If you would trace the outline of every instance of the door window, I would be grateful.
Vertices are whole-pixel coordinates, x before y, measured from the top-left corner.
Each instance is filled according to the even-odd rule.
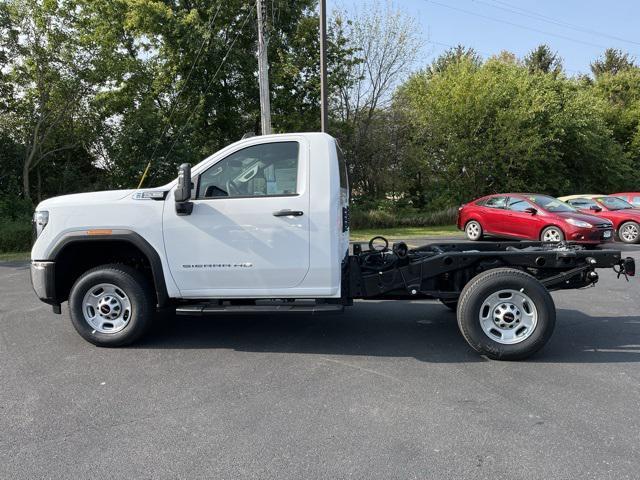
[[[527,208],[531,208],[531,206],[528,202],[523,199],[519,198],[511,197],[509,200],[508,205],[508,209],[511,211],[520,212],[524,212]]]
[[[503,196],[498,196],[496,197],[492,197],[487,200],[484,206],[490,208],[504,209],[506,206],[507,198]]]
[[[208,199],[222,197],[249,197],[297,195],[298,160],[299,146],[298,142],[275,142],[251,146],[238,151],[218,162],[200,175],[197,199]]]
[[[632,201],[631,202],[634,206],[639,207],[640,207],[640,196],[634,196],[636,197],[632,197]]]

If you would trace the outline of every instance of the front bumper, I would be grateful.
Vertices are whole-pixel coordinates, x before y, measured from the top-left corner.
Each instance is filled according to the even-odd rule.
[[[598,244],[611,242],[614,240],[613,227],[609,228],[593,228],[577,229],[568,233],[567,240],[576,242]]]
[[[51,305],[59,305],[55,289],[55,262],[51,261],[32,261],[30,270],[32,286],[39,299],[44,302]]]

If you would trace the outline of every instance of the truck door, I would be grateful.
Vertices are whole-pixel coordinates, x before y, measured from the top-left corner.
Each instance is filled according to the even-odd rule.
[[[191,215],[178,216],[173,205],[173,191],[169,197],[164,212],[163,230],[166,252],[172,275],[184,296],[214,296],[222,290],[237,289],[246,294],[249,289],[255,295],[268,294],[270,290],[292,288],[301,283],[309,269],[309,228],[308,149],[303,138],[288,141],[265,141],[240,148],[194,174],[195,197]]]

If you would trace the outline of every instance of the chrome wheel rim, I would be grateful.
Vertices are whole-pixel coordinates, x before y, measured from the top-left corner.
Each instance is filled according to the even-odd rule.
[[[543,241],[548,242],[558,242],[562,239],[560,231],[556,229],[550,229],[546,231],[545,230],[543,237]]]
[[[107,334],[114,334],[124,329],[130,321],[132,314],[132,307],[128,296],[123,290],[115,285],[107,283],[103,283],[91,287],[84,296],[82,304],[84,319],[94,331]]]
[[[468,223],[466,227],[466,231],[468,238],[474,240],[478,239],[481,233],[481,228],[480,226],[477,222],[473,221]]]
[[[637,226],[633,224],[628,224],[623,226],[620,233],[621,238],[626,242],[634,242],[638,237],[639,231]]]
[[[485,334],[494,341],[501,344],[517,344],[529,338],[536,328],[538,321],[538,313],[534,302],[524,292],[510,289],[506,289],[495,292],[486,298],[481,307],[479,317],[480,324]]]

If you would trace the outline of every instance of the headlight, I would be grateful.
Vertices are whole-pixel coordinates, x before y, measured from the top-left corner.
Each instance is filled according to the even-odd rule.
[[[565,220],[567,221],[566,222],[577,227],[582,228],[591,228],[594,226],[593,225],[587,222],[570,218]]]
[[[49,211],[35,211],[33,217],[33,228],[36,239],[41,233],[48,223],[49,219]]]

